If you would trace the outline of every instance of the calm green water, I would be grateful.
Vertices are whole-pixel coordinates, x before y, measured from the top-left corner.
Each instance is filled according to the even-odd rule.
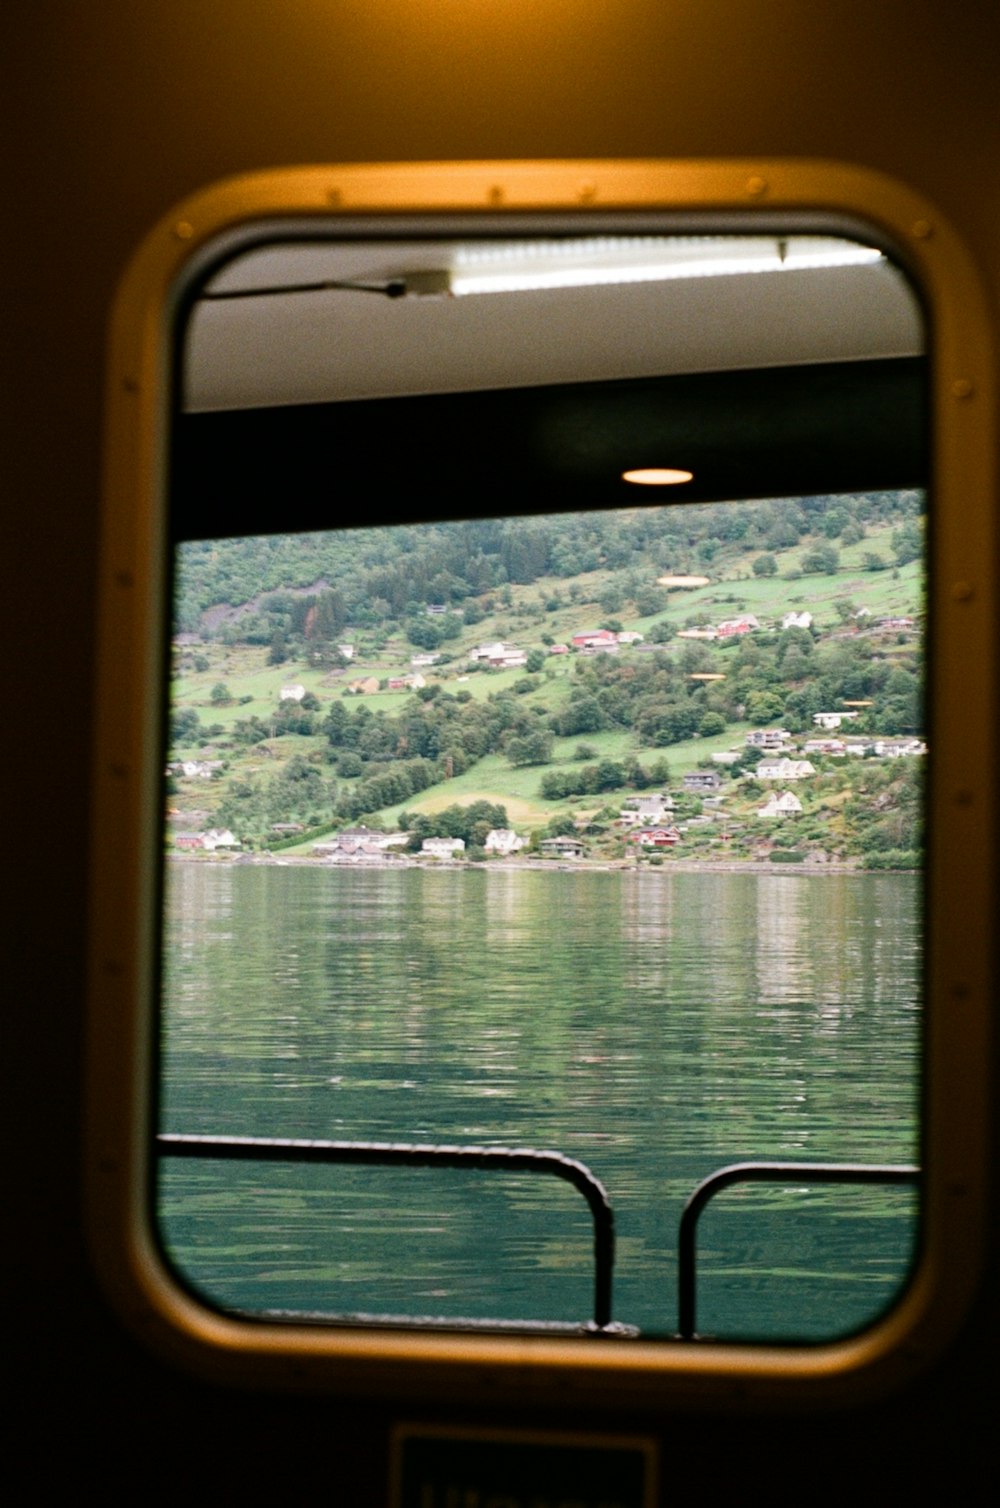
[[[518,1146],[557,1150],[585,1162],[610,1192],[618,1233],[614,1318],[668,1335],[676,1326],[676,1242],[681,1205],[696,1182],[721,1165],[750,1157],[905,1163],[918,1160],[921,933],[917,878],[903,875],[825,876],[517,871],[494,866],[438,871],[176,864],[168,866],[161,1128],[177,1132]],[[301,1169],[164,1161],[159,1196],[163,1242],[186,1279],[218,1305],[258,1311],[401,1314],[582,1321],[592,1315],[592,1225],[582,1196],[555,1178],[432,1170]],[[699,1239],[699,1330],[727,1336],[813,1339],[844,1333],[875,1317],[902,1285],[917,1236],[914,1195],[906,1190],[830,1188],[748,1186],[719,1197],[702,1216]]]

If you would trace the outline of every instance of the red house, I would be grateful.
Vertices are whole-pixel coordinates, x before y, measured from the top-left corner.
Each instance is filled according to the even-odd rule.
[[[582,650],[596,650],[617,647],[617,636],[614,632],[604,629],[600,629],[573,635],[572,644],[575,649]]]
[[[640,829],[629,835],[628,841],[633,842],[645,848],[654,848],[658,849],[672,847],[680,840],[680,832],[674,827],[652,826]]]

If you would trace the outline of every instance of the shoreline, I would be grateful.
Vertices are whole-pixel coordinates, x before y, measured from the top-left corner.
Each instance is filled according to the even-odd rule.
[[[376,856],[334,858],[270,853],[170,853],[165,856],[168,863],[217,864],[262,867],[303,867],[331,869],[397,870],[405,868],[473,872],[491,871],[609,873],[664,876],[672,873],[833,876],[858,876],[888,874],[920,874],[918,869],[867,870],[851,860],[831,861],[827,863],[770,863],[765,860],[728,860],[666,859],[659,865],[619,860],[500,859],[483,861],[424,859],[414,856],[387,858]]]

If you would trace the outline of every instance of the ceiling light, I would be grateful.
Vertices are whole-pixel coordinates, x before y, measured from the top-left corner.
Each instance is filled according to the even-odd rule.
[[[447,275],[448,292],[456,296],[487,293],[598,286],[705,277],[826,268],[877,263],[883,256],[877,249],[832,237],[806,236],[650,237],[606,237],[459,247]],[[416,285],[412,291],[425,291]]]
[[[622,479],[627,482],[639,485],[656,486],[674,485],[688,482],[693,479],[693,473],[686,470],[662,468],[639,468],[626,471],[622,475]]]

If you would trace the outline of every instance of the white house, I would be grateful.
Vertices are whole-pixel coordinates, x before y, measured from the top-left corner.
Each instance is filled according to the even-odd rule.
[[[462,839],[447,837],[431,837],[423,840],[421,847],[421,855],[448,858],[465,851],[465,843]]]
[[[619,819],[622,826],[643,825],[658,825],[668,821],[673,812],[674,806],[673,798],[666,793],[650,793],[626,798]]]
[[[780,759],[763,760],[758,764],[753,772],[756,778],[767,780],[798,780],[815,774],[815,768],[809,760],[795,760],[784,757]]]
[[[223,768],[223,760],[187,760],[170,763],[166,767],[166,773],[175,775],[180,774],[189,778],[211,778],[214,772]]]
[[[782,622],[782,630],[794,627],[808,629],[811,627],[813,619],[811,614],[807,612],[803,612],[799,613],[792,611],[783,615]]]
[[[787,791],[780,794],[772,793],[765,804],[758,809],[758,817],[765,819],[779,819],[792,815],[801,814],[803,809],[801,803],[793,793]]]
[[[305,687],[300,684],[296,683],[287,685],[280,687],[279,698],[282,701],[286,701],[291,700],[299,703],[305,696]]]
[[[229,829],[209,829],[201,835],[203,840],[202,846],[208,853],[220,848],[232,848],[239,847],[238,841]]]
[[[920,738],[907,737],[894,738],[877,740],[874,745],[874,752],[878,757],[885,758],[902,757],[912,755],[923,755],[927,753],[927,746]]]
[[[511,829],[490,830],[484,844],[485,851],[504,855],[508,855],[516,852],[525,846],[525,840],[519,836]]]
[[[859,715],[857,711],[838,711],[836,712],[821,712],[813,715],[814,724],[827,730],[838,730],[843,722],[857,719]]]
[[[527,656],[526,652],[514,646],[497,641],[480,645],[469,653],[469,660],[474,661],[486,661],[492,668],[514,668],[526,664]]]

